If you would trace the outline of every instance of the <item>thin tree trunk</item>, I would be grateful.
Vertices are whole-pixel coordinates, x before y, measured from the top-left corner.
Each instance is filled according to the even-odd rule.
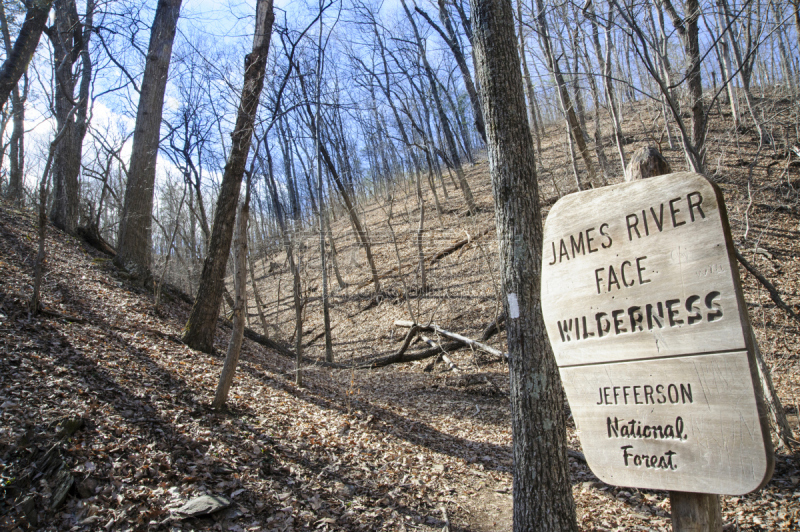
[[[685,19],[681,19],[670,0],[662,0],[674,26],[682,39],[687,60],[689,64],[686,70],[686,76],[691,107],[692,123],[691,146],[688,155],[691,170],[702,174],[704,169],[706,124],[705,119],[705,112],[702,91],[701,64],[698,19],[700,12],[699,0],[684,0]]]
[[[335,239],[330,224],[328,213],[328,209],[324,209],[324,218],[326,230],[331,248],[331,260],[337,283],[340,289],[345,289],[347,286],[340,273],[337,256],[337,252],[335,244]]]
[[[187,189],[184,185],[184,192],[177,210],[173,231],[169,241],[167,244],[167,251],[164,264],[155,293],[155,301],[154,306],[157,310],[160,305],[160,301],[163,285],[167,272],[171,254],[180,225],[180,214],[186,197]]]
[[[335,167],[328,151],[324,144],[320,142],[319,148],[322,159],[328,169],[329,174],[333,179],[345,204],[351,222],[356,232],[356,237],[363,246],[366,254],[368,263],[370,267],[376,294],[380,292],[380,284],[379,277],[372,253],[371,245],[367,237],[358,215],[356,208]],[[307,93],[303,76],[299,74],[298,75],[306,102],[306,108],[312,135],[316,138],[319,133],[319,124],[317,124],[315,115],[311,108],[307,97]]]
[[[223,278],[230,249],[237,203],[248,154],[250,150],[254,120],[264,81],[266,65],[274,16],[272,0],[257,0],[255,31],[252,52],[246,56],[243,88],[236,122],[232,136],[231,151],[224,170],[211,237],[199,284],[198,294],[184,330],[183,341],[191,348],[205,352],[213,352],[213,341],[223,290]]]
[[[323,211],[324,205],[322,204],[323,190],[322,161],[320,155],[321,138],[319,134],[315,135],[317,170],[317,193],[320,200],[320,209],[318,219],[320,263],[322,290],[323,324],[325,340],[325,362],[333,362],[333,355],[328,294],[328,284],[325,241],[326,226]],[[323,49],[322,45],[323,25],[323,20],[322,16],[323,10],[322,0],[320,0],[320,23],[318,39],[318,45],[316,81],[316,123],[320,124],[321,104],[321,81],[323,65],[322,60]]]
[[[485,134],[485,128],[479,98],[463,53],[453,26],[444,0],[438,0],[439,13],[439,17],[445,28],[446,32],[441,29],[423,10],[415,6],[416,11],[422,15],[426,20],[440,35],[451,50],[464,80],[465,88],[470,99],[473,111],[474,121],[476,129],[485,143],[486,139]]]
[[[213,408],[219,410],[225,405],[233,380],[240,355],[243,338],[247,308],[246,287],[247,265],[247,226],[249,215],[249,182],[244,200],[239,207],[239,214],[236,226],[236,232],[234,250],[234,295],[235,305],[233,309],[232,331],[223,368],[212,405]]]
[[[416,179],[416,192],[417,200],[420,212],[419,217],[419,222],[416,234],[416,241],[418,256],[418,264],[419,286],[420,294],[424,294],[427,290],[426,272],[425,265],[425,260],[423,248],[423,242],[425,211],[425,205],[421,185],[421,176],[417,165],[415,165]]]
[[[248,253],[248,263],[250,274],[252,288],[257,311],[260,323],[262,327],[264,336],[269,338],[269,333],[265,315],[263,310],[264,306],[261,299],[256,282],[255,273],[252,255]]]
[[[448,146],[450,158],[466,203],[470,214],[476,214],[476,207],[472,193],[462,168],[456,144],[440,97],[436,79],[432,69],[428,61],[424,46],[412,14],[409,10],[405,0],[401,0],[405,11],[414,31],[417,46],[431,89],[438,112],[443,135]]]
[[[537,25],[547,61],[548,67],[555,78],[558,89],[559,101],[565,114],[569,130],[577,146],[586,167],[589,181],[592,186],[597,186],[595,169],[585,140],[584,132],[580,125],[579,120],[571,101],[568,87],[561,71],[558,60],[554,55],[544,8],[543,0],[536,0],[538,12],[536,18]]]
[[[585,12],[591,23],[592,29],[592,41],[602,74],[604,89],[614,130],[614,137],[621,163],[621,167],[623,171],[627,166],[627,160],[624,148],[624,143],[613,85],[613,81],[611,69],[611,50],[612,46],[610,25],[613,14],[613,8],[609,5],[607,19],[609,26],[604,27],[606,49],[604,54],[600,43],[598,26],[594,9],[594,3],[590,3]]]
[[[47,222],[46,211],[48,183],[55,152],[58,146],[65,134],[65,130],[63,127],[50,143],[47,159],[40,183],[39,188],[38,244],[38,250],[34,268],[34,281],[32,298],[29,303],[29,309],[31,313],[38,313],[41,307],[40,300],[41,285],[46,254],[46,226]],[[73,107],[72,112],[67,118],[71,120],[73,115],[77,108]]]
[[[524,90],[528,104],[526,108],[529,128],[532,137],[536,144],[537,154],[541,159],[541,139],[539,133],[539,128],[535,111],[535,93],[528,66],[527,57],[525,46],[525,38],[523,30],[522,7],[522,2],[517,1],[517,23],[519,44],[518,44],[523,74]]]

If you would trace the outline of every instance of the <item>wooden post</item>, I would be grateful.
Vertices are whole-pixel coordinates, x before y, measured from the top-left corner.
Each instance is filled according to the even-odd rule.
[[[722,521],[719,495],[670,491],[671,515],[674,532],[722,532]]]

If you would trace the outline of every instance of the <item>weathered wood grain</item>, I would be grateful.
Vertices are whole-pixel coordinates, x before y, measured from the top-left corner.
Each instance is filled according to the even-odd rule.
[[[586,459],[592,470],[602,480],[610,484],[645,488],[732,494],[743,494],[758,488],[766,481],[771,468],[764,451],[764,440],[746,351],[732,353],[689,356],[651,361],[626,362],[587,366],[563,367],[560,371]],[[647,463],[636,464],[630,455],[665,457],[664,463],[649,467]]]
[[[671,515],[673,527],[673,532],[721,532],[723,528],[723,523],[718,495],[690,493],[670,491]]]
[[[771,477],[774,462],[756,370],[753,345],[739,280],[722,196],[718,189],[699,174],[678,173],[565,196],[553,206],[545,225],[542,283],[544,319],[588,463],[598,477],[610,484],[685,492],[743,494],[761,487]]]
[[[735,265],[728,254],[717,192],[709,182],[697,174],[679,173],[570,195],[561,199],[551,210],[545,226],[542,282],[543,308],[549,336],[560,366],[670,356],[695,352],[715,352],[745,348],[746,343],[740,320],[740,307],[732,274]],[[643,316],[642,331],[632,332],[630,312],[635,306]],[[574,239],[579,249],[581,236],[585,253],[572,253]],[[647,305],[652,305],[653,323],[648,326]],[[610,330],[600,338],[598,321]],[[688,195],[693,203],[702,202],[690,211]],[[648,220],[646,232],[642,214],[643,209]],[[562,240],[569,255],[562,256]],[[580,329],[580,339],[576,339],[575,329]]]

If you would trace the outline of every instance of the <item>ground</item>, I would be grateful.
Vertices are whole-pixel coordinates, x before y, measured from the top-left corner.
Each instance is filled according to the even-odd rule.
[[[467,172],[480,209],[474,217],[465,216],[460,193],[448,182],[449,200],[440,195],[444,213],[437,217],[429,190],[426,196],[426,257],[468,237],[471,242],[428,266],[430,292],[416,293],[413,236],[420,216],[415,196],[402,187],[361,210],[375,242],[378,270],[385,275],[379,295],[373,293],[363,255],[348,238],[349,225],[341,215],[333,224],[340,267],[349,286],[332,292],[335,368],[310,363],[303,367],[304,387],[294,386],[294,361],[247,340],[226,412],[209,409],[231,329],[218,327],[216,356],[193,351],[179,341],[190,307],[172,296],[156,309],[151,295],[138,289],[99,252],[49,226],[42,315],[28,314],[36,247],[34,215],[0,203],[0,488],[0,529],[83,530],[429,530],[498,531],[511,530],[511,441],[507,367],[497,356],[466,350],[449,353],[455,369],[433,359],[365,371],[355,366],[397,351],[405,333],[393,320],[415,318],[476,339],[498,312],[496,247],[488,166],[480,161]],[[722,187],[737,247],[777,288],[794,313],[800,311],[799,170],[776,131],[770,144],[760,143],[751,130],[721,127],[710,132],[708,176]],[[580,459],[580,444],[571,423],[568,432],[573,490],[581,530],[670,530],[669,505],[666,493],[613,487],[600,482]],[[798,431],[798,322],[777,306],[754,276],[740,271],[753,325],[789,420]],[[787,448],[778,448],[775,474],[766,488],[746,496],[721,498],[727,530],[800,529],[800,463]],[[256,270],[270,336],[288,344],[295,333],[285,255],[261,249]],[[306,356],[321,358],[319,287],[312,236],[303,252]],[[561,144],[543,144],[540,178],[544,213],[571,186],[569,161]],[[183,519],[173,511],[201,494],[221,494],[232,502],[231,507],[208,516]],[[642,140],[627,151],[656,137],[643,106],[637,119],[629,117],[630,136]],[[685,168],[680,150],[666,147],[661,149],[675,170]],[[62,506],[51,508],[68,473],[73,480]],[[796,108],[773,104],[774,115],[794,120]],[[26,475],[47,456],[53,473]],[[260,331],[256,308],[250,304],[251,326]],[[502,333],[489,342],[504,350]],[[390,204],[393,215],[391,228],[386,222]],[[395,231],[399,247],[388,237]]]

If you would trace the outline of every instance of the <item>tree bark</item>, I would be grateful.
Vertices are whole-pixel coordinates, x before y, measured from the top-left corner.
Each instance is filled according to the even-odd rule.
[[[533,145],[527,123],[519,59],[516,47],[512,4],[509,0],[471,0],[473,40],[488,142],[488,151],[495,205],[501,270],[506,302],[512,417],[514,468],[513,493],[513,531],[577,531],[575,508],[569,479],[563,391],[554,356],[548,341],[540,306],[540,289],[542,229]]]
[[[27,77],[23,73],[24,87],[20,92],[19,83],[15,84],[11,94],[12,106],[12,132],[9,141],[9,182],[7,196],[12,202],[21,203],[23,198],[24,148],[24,108],[28,91]],[[4,3],[0,2],[0,27],[6,51],[12,49],[7,17],[5,12]]]
[[[231,150],[224,171],[209,246],[201,275],[197,296],[184,330],[183,341],[191,348],[209,353],[213,351],[213,339],[223,291],[223,279],[230,249],[239,193],[252,138],[253,126],[263,84],[274,16],[272,0],[257,0],[255,31],[252,52],[246,56],[243,88],[235,126],[232,135]]]
[[[249,215],[249,189],[245,196],[245,200],[240,204],[238,220],[236,226],[236,233],[234,251],[234,292],[235,304],[233,308],[233,326],[225,361],[213,402],[212,407],[220,410],[226,402],[233,380],[240,355],[243,338],[247,308],[246,287],[247,265],[247,226]]]
[[[4,107],[12,91],[16,87],[19,80],[26,71],[29,63],[32,58],[46,24],[50,9],[53,4],[53,0],[29,0],[25,18],[13,47],[7,53],[6,59],[0,67],[0,108]]]
[[[83,141],[87,128],[88,101],[92,75],[92,64],[88,46],[93,29],[94,0],[87,0],[84,24],[79,19],[75,0],[55,0],[55,24],[46,30],[53,47],[55,90],[54,100],[55,114],[58,129],[64,129],[65,134],[54,155],[53,168],[53,202],[50,213],[50,219],[56,227],[70,234],[75,234],[79,217],[79,179]],[[81,58],[81,72],[79,90],[76,102],[74,93],[77,80],[73,73],[73,66]],[[74,106],[78,106],[74,120],[66,120]]]
[[[126,269],[144,282],[150,277],[152,246],[152,224],[151,220],[154,198],[154,188],[163,104],[173,43],[182,0],[159,0],[152,28],[138,106],[127,182],[117,244],[118,253],[114,260],[114,264]]]

